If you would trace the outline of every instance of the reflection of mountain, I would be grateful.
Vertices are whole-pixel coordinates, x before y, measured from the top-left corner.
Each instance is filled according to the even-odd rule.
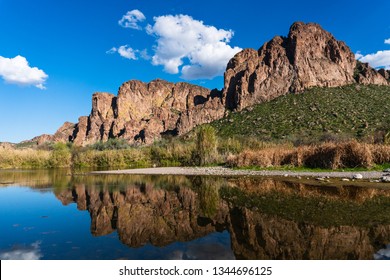
[[[57,197],[65,204],[75,200],[80,210],[89,210],[91,217],[91,231],[94,236],[104,235],[116,230],[122,242],[132,247],[138,247],[148,243],[158,246],[163,246],[176,241],[186,241],[201,237],[213,232],[218,228],[223,229],[225,222],[224,213],[227,213],[227,205],[221,202],[212,218],[205,217],[199,203],[199,194],[189,188],[179,187],[173,190],[159,189],[148,183],[137,183],[121,191],[114,191],[90,189],[81,184],[75,185],[73,190],[60,193]]]
[[[148,243],[157,246],[164,246],[176,241],[189,241],[216,231],[229,230],[231,237],[232,248],[237,259],[372,259],[377,251],[390,242],[390,221],[376,209],[389,210],[389,191],[363,188],[362,189],[317,187],[271,180],[230,180],[226,188],[227,182],[223,179],[188,178],[180,177],[176,180],[154,180],[137,177],[132,179],[128,177],[127,186],[122,185],[119,189],[96,183],[92,184],[74,183],[74,188],[57,192],[57,197],[65,204],[76,202],[79,210],[88,210],[91,216],[91,233],[96,236],[105,235],[117,230],[120,240],[129,247],[138,247]]]
[[[241,259],[372,259],[376,251],[384,244],[390,243],[390,225],[382,226],[378,226],[371,228],[363,228],[351,226],[342,226],[326,228],[309,224],[301,224],[293,221],[289,221],[282,218],[273,217],[243,208],[232,208],[230,212],[229,231],[231,234],[232,245],[236,258]]]

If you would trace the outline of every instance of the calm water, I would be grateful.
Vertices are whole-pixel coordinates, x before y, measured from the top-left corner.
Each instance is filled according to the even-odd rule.
[[[306,181],[302,182],[265,178],[229,178],[166,176],[94,176],[70,175],[69,171],[0,171],[0,259],[308,259],[390,259],[390,187],[363,185],[327,185]]]

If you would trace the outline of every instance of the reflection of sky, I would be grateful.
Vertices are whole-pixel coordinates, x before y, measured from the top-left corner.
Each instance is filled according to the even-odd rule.
[[[72,260],[87,259],[100,259],[104,260],[117,259],[228,259],[234,258],[230,243],[230,234],[226,231],[221,233],[217,232],[208,235],[188,242],[175,242],[163,247],[156,247],[149,244],[139,248],[131,248],[121,243],[117,232],[104,236],[94,237],[90,232],[91,219],[88,211],[78,211],[75,202],[64,207],[52,192],[39,192],[23,187],[9,187],[0,189],[0,236],[0,259],[68,259]]]
[[[390,260],[390,243],[385,249],[380,249],[375,255],[374,253],[374,258],[378,260]]]
[[[15,246],[11,249],[6,251],[0,251],[0,259],[3,260],[39,260],[42,256],[40,249],[40,242],[38,241],[26,246]]]
[[[217,234],[212,234],[208,236],[196,241],[191,242],[188,246],[172,251],[168,257],[168,258],[172,259],[183,260],[187,259],[192,260],[221,260],[236,259],[232,251],[229,246],[225,246],[217,241],[212,239],[217,239]]]

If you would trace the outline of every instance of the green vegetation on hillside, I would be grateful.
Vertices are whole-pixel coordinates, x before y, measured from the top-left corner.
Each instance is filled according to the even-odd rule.
[[[54,168],[58,167],[123,168],[158,166],[170,166],[229,165],[235,167],[258,167],[265,168],[274,167],[327,168],[331,169],[344,168],[374,168],[378,165],[387,165],[390,161],[390,87],[353,85],[337,88],[313,88],[301,94],[290,94],[239,112],[233,112],[223,119],[199,127],[181,137],[167,137],[147,146],[132,146],[122,139],[111,139],[106,142],[99,142],[86,147],[76,147],[71,144],[49,143],[36,147],[22,145],[0,150],[0,168]]]
[[[383,142],[384,138],[390,138],[385,136],[390,130],[390,87],[384,86],[373,86],[351,85],[337,88],[312,88],[301,94],[290,94],[278,98],[272,101],[257,105],[239,112],[232,113],[226,118],[213,122],[212,125],[216,128],[218,136],[225,138],[234,137],[243,138],[252,137],[262,141],[287,141],[295,144],[310,143],[329,140],[334,141],[354,138],[367,142]]]

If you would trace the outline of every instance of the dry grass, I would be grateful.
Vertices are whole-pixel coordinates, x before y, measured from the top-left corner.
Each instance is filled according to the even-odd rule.
[[[11,149],[0,149],[0,169],[17,168],[34,168],[47,167],[49,166],[50,152],[48,151],[29,149],[15,149],[9,148]]]
[[[342,143],[325,143],[317,145],[304,146],[293,148],[281,146],[280,147],[268,148],[256,151],[252,150],[246,150],[237,155],[232,155],[227,158],[227,165],[235,167],[255,166],[264,167],[277,167],[286,165],[296,167],[321,168],[331,169],[348,168],[354,168],[358,167],[369,168],[376,164],[382,164],[390,162],[390,145],[383,145],[360,143],[354,140]]]

